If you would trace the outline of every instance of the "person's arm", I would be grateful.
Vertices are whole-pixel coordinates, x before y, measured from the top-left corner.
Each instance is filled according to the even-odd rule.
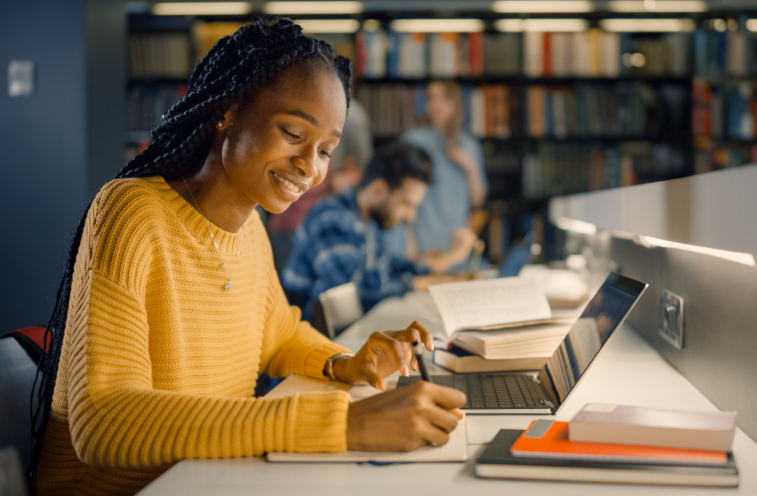
[[[475,242],[477,238],[476,234],[469,228],[459,228],[453,233],[450,250],[446,252],[428,252],[419,258],[419,262],[429,267],[434,274],[446,274],[449,269],[468,258]]]
[[[73,295],[66,336],[70,349],[67,381],[69,422],[74,447],[79,458],[86,464],[115,467],[141,467],[161,465],[187,458],[216,458],[254,456],[270,451],[342,451],[347,449],[346,426],[350,397],[342,391],[320,394],[301,394],[290,397],[270,400],[241,397],[222,397],[153,389],[149,325],[144,303],[136,293],[108,279],[92,269],[83,275],[81,294]],[[304,355],[299,368],[306,370],[309,356]]]
[[[468,179],[472,208],[482,208],[486,199],[487,191],[487,187],[481,166],[477,163],[475,159],[467,154],[458,146],[452,146],[447,147],[447,155],[466,172]]]

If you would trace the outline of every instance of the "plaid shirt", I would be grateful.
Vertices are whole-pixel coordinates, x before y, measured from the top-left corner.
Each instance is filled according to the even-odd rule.
[[[429,272],[424,268],[417,267],[409,261],[398,257],[385,248],[384,233],[375,220],[365,221],[357,204],[355,189],[349,188],[343,194],[329,196],[316,204],[295,232],[291,254],[282,276],[282,284],[290,303],[302,308],[304,319],[312,320],[313,312],[312,302],[324,291],[351,281],[355,283],[365,312],[385,297],[402,295],[412,287],[413,275]]]

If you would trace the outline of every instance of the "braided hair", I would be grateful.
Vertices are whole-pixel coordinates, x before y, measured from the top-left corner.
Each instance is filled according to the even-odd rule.
[[[175,178],[194,171],[201,167],[208,155],[215,131],[215,124],[232,105],[253,100],[260,87],[271,84],[282,71],[304,60],[330,71],[341,81],[349,109],[351,69],[350,62],[346,57],[336,56],[330,44],[303,35],[301,27],[288,18],[258,15],[232,35],[221,38],[195,68],[189,80],[187,94],[167,111],[161,122],[151,133],[152,144],[132,160],[116,175],[116,179],[161,176],[167,179]],[[44,336],[45,350],[38,367],[32,391],[32,434],[34,442],[33,468],[36,472],[50,414],[67,318],[74,268],[90,203],[75,232],[68,254],[66,265],[56,298],[56,302]]]

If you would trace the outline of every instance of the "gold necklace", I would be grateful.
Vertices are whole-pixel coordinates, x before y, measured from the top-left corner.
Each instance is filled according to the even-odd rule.
[[[243,234],[240,234],[238,251],[232,268],[230,272],[226,273],[225,262],[217,243],[214,238],[214,235],[210,227],[209,222],[202,212],[191,191],[183,175],[182,178],[196,208],[205,221],[212,241],[212,244],[218,254],[221,261],[221,268],[223,269],[227,279],[227,282],[224,288],[227,292],[231,292],[233,288],[230,280],[235,268],[241,251]]]

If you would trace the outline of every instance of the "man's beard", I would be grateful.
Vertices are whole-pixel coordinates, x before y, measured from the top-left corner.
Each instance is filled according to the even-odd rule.
[[[388,229],[393,226],[390,225],[391,222],[390,217],[386,211],[385,204],[379,207],[375,207],[370,209],[370,218],[376,221],[380,228],[384,230]]]

